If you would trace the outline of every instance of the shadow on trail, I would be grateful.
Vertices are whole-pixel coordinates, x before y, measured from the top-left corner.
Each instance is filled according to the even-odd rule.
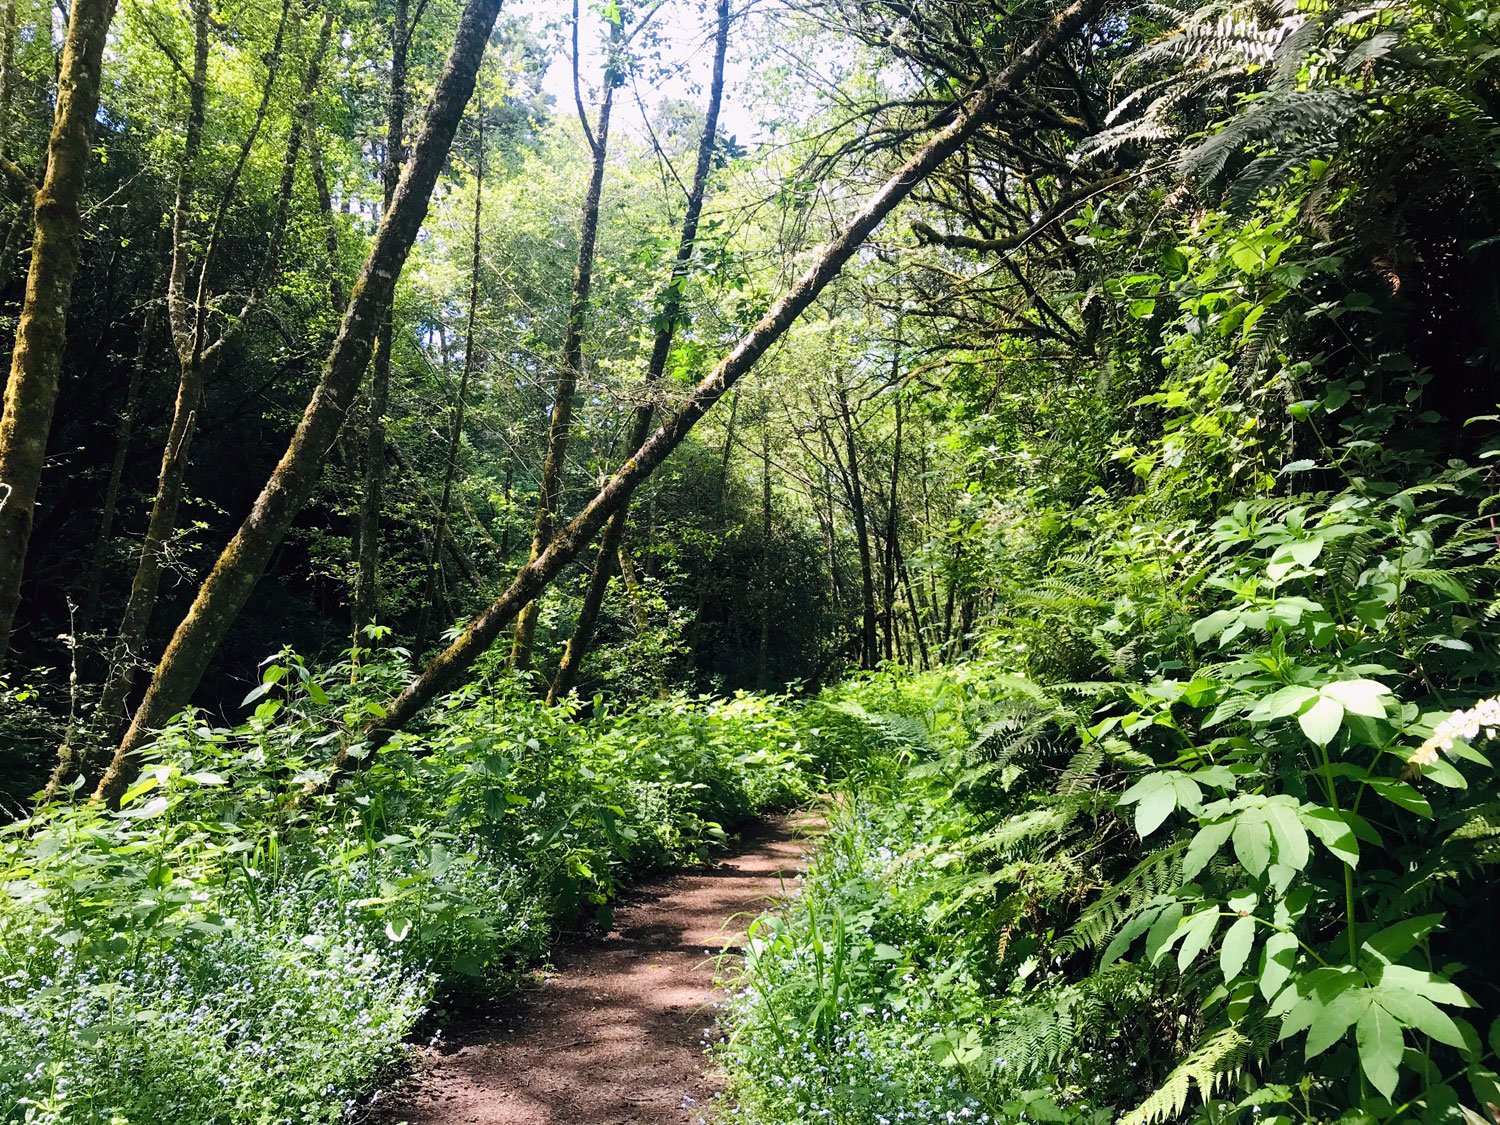
[[[746,926],[781,897],[804,866],[808,834],[819,826],[812,816],[782,818],[747,836],[715,866],[680,872],[628,892],[618,905],[613,933],[567,938],[554,954],[556,971],[541,983],[504,998],[444,1033],[448,1041],[424,1054],[414,1079],[379,1109],[378,1122],[425,1125],[691,1125],[704,1119],[705,1103],[717,1090],[702,1049],[716,1035],[713,984],[719,955],[741,951]]]

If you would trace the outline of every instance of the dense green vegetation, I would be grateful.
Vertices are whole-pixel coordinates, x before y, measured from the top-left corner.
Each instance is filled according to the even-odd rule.
[[[309,773],[325,767],[327,734],[371,706],[388,668],[351,690],[346,666],[314,678],[295,657],[267,664],[264,696],[246,725],[223,730],[192,714],[162,733],[146,769],[115,814],[91,802],[54,808],[9,829],[4,846],[6,1003],[0,1014],[0,1099],[10,1119],[29,1121],[337,1121],[373,1084],[430,1004],[487,996],[544,951],[551,929],[586,917],[608,923],[608,901],[622,879],[657,865],[687,863],[757,811],[806,799],[837,747],[805,730],[805,717],[782,702],[746,697],[709,704],[674,696],[619,714],[601,711],[588,720],[539,703],[503,677],[454,695],[427,732],[332,796],[296,803]]]
[[[762,6],[449,2],[74,1],[67,22],[33,0],[2,0],[0,26],[0,318],[15,340],[0,440],[0,879],[0,1121],[334,1122],[358,1116],[435,1006],[484,1002],[538,962],[561,927],[609,925],[616,891],[646,871],[692,862],[764,812],[819,800],[830,822],[800,897],[753,926],[744,969],[728,969],[725,1122],[1500,1122],[1500,980],[1493,895],[1500,803],[1491,743],[1500,724],[1496,478],[1500,439],[1500,14],[1467,0],[1133,5],[987,0],[810,0]]]

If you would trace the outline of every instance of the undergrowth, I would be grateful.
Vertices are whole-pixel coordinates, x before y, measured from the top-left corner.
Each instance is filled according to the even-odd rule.
[[[314,676],[289,652],[267,662],[249,722],[230,731],[189,715],[163,733],[140,780],[116,813],[91,802],[57,804],[5,829],[0,856],[7,896],[0,910],[0,1120],[13,1122],[206,1123],[336,1122],[367,1095],[428,1007],[450,994],[491,991],[543,953],[552,929],[595,915],[604,924],[621,881],[652,867],[689,862],[757,811],[803,800],[826,768],[831,744],[806,731],[797,710],[779,699],[744,697],[718,702],[675,697],[584,717],[540,704],[509,680],[470,686],[450,697],[422,732],[408,737],[332,796],[308,798],[303,791],[328,760],[328,743],[367,714],[398,668],[364,663],[354,685],[347,664]]]

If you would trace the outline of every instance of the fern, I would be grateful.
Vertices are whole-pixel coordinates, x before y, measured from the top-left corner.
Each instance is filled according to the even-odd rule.
[[[1121,1125],[1154,1125],[1181,1116],[1186,1108],[1193,1088],[1197,1088],[1200,1098],[1206,1102],[1238,1077],[1253,1043],[1239,1026],[1221,1029],[1209,1035],[1174,1069],[1153,1094],[1121,1119]]]

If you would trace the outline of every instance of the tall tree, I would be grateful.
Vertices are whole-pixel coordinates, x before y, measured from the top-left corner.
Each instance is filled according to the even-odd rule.
[[[724,84],[724,74],[730,23],[729,0],[718,0],[714,40],[715,50],[704,123],[693,179],[689,188],[678,245],[670,275],[660,295],[658,320],[640,402],[633,412],[627,455],[633,455],[647,439],[676,331],[682,319],[683,292],[690,271],[707,183],[712,170]],[[600,612],[627,525],[628,504],[611,517],[603,532],[572,635],[566,646],[548,693],[549,703],[566,696],[575,685],[581,664],[591,645]]]
[[[98,112],[102,51],[115,8],[114,0],[73,0],[58,75],[57,98],[43,181],[34,198],[34,233],[30,264],[0,419],[0,663],[4,660],[20,595],[21,582],[56,399],[74,277],[77,267],[82,201],[90,153],[90,133]]]
[[[364,642],[360,631],[377,620],[379,605],[379,546],[386,459],[386,433],[384,416],[388,406],[393,328],[392,312],[389,305],[382,315],[371,358],[363,486],[357,528],[356,582],[353,619],[356,649]],[[384,209],[389,209],[399,180],[404,154],[410,44],[426,0],[412,16],[409,0],[394,0],[391,30],[391,64],[388,78],[386,151],[382,171]]]
[[[104,800],[117,801],[138,769],[137,754],[157,728],[188,704],[217,648],[299,512],[311,496],[358,391],[384,311],[392,299],[397,278],[426,215],[432,193],[469,99],[502,0],[468,0],[461,14],[452,46],[437,83],[421,130],[355,285],[322,374],[285,452],[265,484],[243,524],[216,561],[168,645],[139,707],[95,793]]]
[[[412,680],[360,740],[342,747],[334,759],[335,771],[350,768],[412,720],[437,694],[454,683],[562,570],[578,556],[634,491],[681,443],[694,426],[765,354],[839,273],[881,221],[1015,96],[1021,85],[1056,48],[1079,32],[1097,11],[1103,0],[1078,0],[1049,21],[1041,34],[951,111],[944,111],[942,124],[861,207],[805,271],[634,454],[601,487],[576,516],[555,534],[544,551],[520,570],[509,586]]]
[[[415,651],[421,653],[426,647],[434,604],[437,599],[442,553],[448,534],[448,521],[456,477],[469,389],[477,361],[476,322],[480,296],[481,241],[485,163],[485,136],[482,90],[476,100],[475,166],[474,201],[471,232],[470,279],[465,330],[463,363],[447,437],[441,491],[435,515],[426,567],[427,578],[416,637]]]
[[[211,15],[209,0],[194,0],[191,8],[194,31],[194,60],[189,82],[189,106],[171,224],[171,264],[166,295],[167,317],[180,376],[144,537],[93,725],[98,743],[115,742],[129,717],[126,704],[144,656],[150,626],[185,492],[187,467],[207,384],[216,373],[227,349],[248,329],[275,277],[291,213],[295,179],[307,120],[319,84],[323,58],[333,33],[334,11],[328,10],[306,67],[287,138],[266,255],[255,272],[248,296],[236,316],[211,340],[209,288],[231,209],[237,200],[244,170],[267,118],[281,66],[288,30],[295,35],[297,14],[290,0],[285,0],[271,48],[265,57],[266,70],[257,106],[205,230],[195,231],[208,100]]]
[[[603,69],[603,93],[595,127],[591,127],[581,94],[579,70],[579,3],[574,0],[572,12],[572,60],[574,89],[580,124],[591,155],[591,169],[583,208],[567,325],[551,412],[546,450],[539,485],[529,560],[535,561],[550,543],[556,521],[572,428],[574,402],[583,364],[583,341],[592,287],[594,256],[614,94],[621,80],[619,51],[623,40],[620,12],[616,11],[611,20],[609,46]],[[528,603],[517,618],[511,657],[512,668],[525,669],[530,665],[540,603]]]

